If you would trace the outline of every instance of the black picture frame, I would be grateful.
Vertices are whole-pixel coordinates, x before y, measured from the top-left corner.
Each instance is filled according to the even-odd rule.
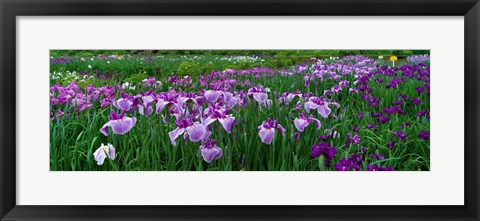
[[[1,68],[0,85],[0,220],[159,220],[316,220],[479,220],[479,170],[480,166],[479,143],[479,78],[480,4],[478,0],[311,0],[192,0],[144,0],[140,1],[130,0],[74,0],[70,1],[50,0],[0,0],[1,45],[0,64]],[[219,16],[242,15],[277,15],[281,16],[298,15],[322,16],[327,15],[343,16],[362,15],[413,16],[417,15],[464,16],[465,58],[465,206],[282,206],[105,206],[25,206],[16,204],[16,42],[16,16],[55,16],[57,15],[70,16],[93,16],[176,15],[212,15]]]

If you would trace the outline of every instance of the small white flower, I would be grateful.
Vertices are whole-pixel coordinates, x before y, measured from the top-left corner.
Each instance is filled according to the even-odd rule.
[[[93,67],[90,65],[88,65],[88,68],[91,69]]]

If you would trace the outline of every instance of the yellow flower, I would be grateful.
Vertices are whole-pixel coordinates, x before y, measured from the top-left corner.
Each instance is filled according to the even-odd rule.
[[[391,61],[395,61],[398,60],[397,56],[391,56],[390,59]]]

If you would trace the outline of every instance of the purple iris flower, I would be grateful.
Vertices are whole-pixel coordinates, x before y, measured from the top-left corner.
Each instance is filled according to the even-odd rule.
[[[391,166],[381,167],[382,166],[368,164],[367,167],[367,171],[393,171],[393,168]]]
[[[166,106],[172,104],[176,103],[176,93],[172,92],[173,93],[167,93],[163,92],[159,94],[158,95],[156,101],[157,101],[156,106],[156,114],[160,114]]]
[[[195,104],[193,105],[198,105],[197,98],[197,97],[194,93],[190,92],[191,93],[185,93],[180,96],[177,97],[177,104],[184,106],[188,105],[190,103],[188,102]]]
[[[308,88],[310,84],[310,82],[311,76],[309,75],[305,75],[304,78],[304,83],[305,87],[307,87]]]
[[[359,120],[363,119],[364,115],[364,113],[362,112],[358,112],[358,114],[357,115]]]
[[[399,97],[400,97],[404,100],[407,100],[408,98],[408,96],[404,94],[400,94]]]
[[[379,102],[379,98],[375,97],[372,96],[369,101],[368,101],[371,106],[376,107],[377,107]]]
[[[412,103],[416,105],[420,105],[422,102],[420,99],[413,97],[411,100]]]
[[[337,94],[341,91],[342,87],[338,85],[336,85],[332,87],[331,91],[336,94]]]
[[[155,96],[151,90],[150,89],[147,93],[141,92],[141,96],[138,98],[141,98],[142,102],[141,104],[137,104],[139,109],[139,114],[147,116],[154,112],[153,111],[152,105],[155,100],[154,96]]]
[[[341,80],[339,83],[339,86],[344,87],[349,86],[349,81],[345,80]]]
[[[417,91],[419,96],[423,93],[425,88],[422,86],[420,86],[416,88],[416,92]]]
[[[214,159],[218,159],[221,158],[222,154],[222,149],[217,146],[216,143],[218,141],[214,140],[211,140],[207,138],[206,140],[205,138],[200,147],[200,151],[203,158],[207,163],[211,163]]]
[[[411,123],[409,122],[405,122],[400,125],[402,128],[411,126]]]
[[[397,106],[403,106],[404,105],[404,101],[402,100],[396,100],[395,102],[394,100],[394,105]]]
[[[387,117],[383,115],[384,114],[380,112],[376,113],[372,112],[371,115],[372,117],[376,118],[377,122],[379,122],[383,124],[384,124],[390,121],[390,118]]]
[[[331,112],[331,110],[328,106],[328,102],[324,101],[323,101],[322,97],[310,97],[308,102],[307,103],[306,101],[304,106],[307,113],[309,113],[311,109],[316,109],[319,114],[323,116],[321,117],[327,118]]]
[[[193,122],[193,117],[194,117],[193,113],[190,117],[190,118],[179,120],[176,121],[177,128],[174,130],[168,133],[171,140],[172,145],[176,146],[176,141],[175,141],[180,135],[184,134],[184,137],[188,136],[191,141],[196,142],[202,140],[207,133],[207,128],[204,124],[197,122]],[[186,132],[186,134],[183,133]]]
[[[356,171],[360,170],[360,167],[353,162],[352,160],[344,158],[335,164],[335,171],[345,171],[356,170]]]
[[[367,129],[371,129],[376,130],[376,125],[372,123],[369,123],[366,127]]]
[[[311,116],[307,118],[304,113],[300,113],[299,118],[295,118],[294,120],[294,124],[298,131],[303,132],[306,127],[313,121],[314,121],[317,129],[320,129],[321,125],[320,121],[317,119],[312,116],[314,115],[309,115]]]
[[[352,136],[349,132],[345,145],[346,143],[346,147],[349,147],[352,142],[357,145],[360,144],[361,138],[357,135]]]
[[[104,98],[100,101],[101,107],[102,108],[104,108],[111,105],[113,102],[113,98],[110,98],[106,97]]]
[[[389,108],[387,107],[383,109],[384,112],[388,114],[394,114],[395,113],[395,109],[393,108]]]
[[[302,98],[302,94],[298,90],[294,92],[291,92],[293,93],[287,92],[283,93],[280,97],[280,101],[281,100],[283,104],[287,104],[291,102],[295,97]]]
[[[334,157],[336,155],[337,149],[333,146],[329,146],[328,143],[324,142],[320,143],[316,143],[318,144],[312,146],[312,150],[310,154],[312,158],[316,158],[323,154],[324,158],[324,165],[326,166],[330,166],[331,161]]]
[[[420,117],[419,118],[424,116],[428,119],[430,119],[430,114],[428,109],[421,111],[416,114],[416,117]]]
[[[407,134],[400,130],[396,131],[398,132],[393,133],[393,136],[397,136],[402,140],[404,140],[407,136]]]
[[[155,77],[149,77],[143,80],[142,81],[143,85],[146,86],[153,86],[158,87],[156,86],[161,86],[161,82],[156,80]]]
[[[262,92],[258,92],[253,94],[253,98],[260,104],[262,104],[262,105],[266,103],[268,97],[266,93]]]
[[[284,129],[282,125],[278,124],[277,120],[272,120],[269,118],[268,117],[267,121],[263,121],[261,125],[258,128],[258,132],[261,139],[263,143],[268,144],[270,144],[272,141],[275,134],[275,130],[278,129],[279,129],[282,134],[283,135],[284,135],[286,130]]]
[[[373,160],[377,159],[380,160],[384,160],[384,158],[385,160],[384,155],[375,153],[376,154],[371,155],[371,159]]]
[[[220,123],[227,133],[231,133],[231,128],[235,121],[235,117],[231,114],[227,115],[230,110],[231,109],[221,108],[219,104],[218,103],[213,106],[207,107],[205,110],[206,114],[208,115],[203,123],[207,126],[214,122],[218,120],[219,124]]]
[[[356,88],[349,88],[349,92],[352,93],[350,92],[355,92],[357,95],[359,92],[360,91]]]
[[[246,169],[246,158],[244,153],[242,156],[242,159],[241,164],[242,170],[244,170]]]
[[[248,90],[247,95],[251,97],[255,100],[261,105],[262,105],[266,104],[268,96],[265,92],[265,91],[262,86],[257,87],[253,87]]]
[[[111,127],[114,134],[122,135],[126,133],[132,129],[136,122],[136,118],[134,117],[130,118],[124,116],[124,113],[120,114],[118,114],[112,110],[108,122],[104,124],[100,130],[100,132],[107,136],[109,135],[108,127]]]
[[[93,153],[94,158],[98,165],[102,165],[103,164],[105,159],[108,158],[112,160],[116,159],[115,158],[115,148],[110,144],[105,145],[102,143],[100,147]]]
[[[295,140],[298,140],[296,141],[300,140],[300,131],[299,133],[298,131],[294,133]]]
[[[236,94],[234,94],[230,92],[222,92],[223,97],[223,101],[226,107],[232,108],[233,107],[238,104],[241,105],[246,105],[243,92],[242,90],[240,93]],[[267,104],[269,101],[270,100],[267,100]]]
[[[368,153],[368,148],[364,147],[361,147],[361,151],[365,154]]]
[[[392,107],[393,109],[396,113],[404,115],[405,114],[404,110],[400,107],[396,105]]]
[[[387,147],[391,150],[392,150],[395,144],[395,143],[396,142],[392,141],[388,143],[387,142]]]
[[[418,136],[420,138],[425,139],[423,140],[428,141],[430,137],[430,132],[423,130],[422,130]]]

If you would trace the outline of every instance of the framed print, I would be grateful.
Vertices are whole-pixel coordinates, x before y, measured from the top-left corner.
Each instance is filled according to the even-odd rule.
[[[417,1],[237,1],[126,1],[2,1],[1,70],[0,220],[194,220],[207,219],[230,220],[239,219],[258,220],[297,219],[320,220],[478,220],[478,144],[479,4],[477,0],[459,2],[451,0]]]

